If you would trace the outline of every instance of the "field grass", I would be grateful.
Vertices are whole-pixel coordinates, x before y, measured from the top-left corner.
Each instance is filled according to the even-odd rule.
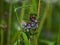
[[[0,39],[1,37],[0,41],[0,45],[21,45],[20,42],[23,37],[24,41],[24,45],[46,45],[43,43],[47,43],[47,45],[60,45],[60,7],[58,3],[53,4],[49,3],[47,4],[40,0],[33,0],[26,2],[19,2],[15,4],[14,3],[13,5],[12,0],[10,0],[11,2],[9,3],[4,2],[4,0],[0,0],[0,7],[1,5],[0,9],[1,7],[0,14],[0,21],[1,19],[0,23],[1,21],[0,25],[3,25],[3,27],[0,26]],[[23,30],[21,26],[22,21],[24,20],[25,22],[29,22],[29,15],[30,17],[29,13],[30,14],[33,13],[37,14],[37,17],[36,17],[39,22],[39,26],[37,30],[34,32],[39,32],[37,34],[33,36],[33,39],[29,42],[27,35],[23,32]],[[48,30],[52,32],[52,36],[51,40],[44,39],[42,36],[45,36],[42,34],[44,33],[42,32],[46,30]],[[6,17],[5,12],[6,10],[8,13],[6,18],[7,19],[3,18],[5,14]],[[19,7],[21,8],[15,11],[15,7],[16,8]],[[7,25],[7,28],[4,28],[5,25]],[[54,36],[55,34],[56,38]],[[43,44],[41,44],[42,41]],[[20,4],[22,5],[17,5]],[[14,43],[17,42],[16,44]],[[5,35],[6,33],[6,37]]]

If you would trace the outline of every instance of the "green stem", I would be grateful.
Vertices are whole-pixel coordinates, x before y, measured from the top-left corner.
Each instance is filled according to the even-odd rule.
[[[0,45],[3,45],[3,41],[4,39],[3,40],[4,36],[4,32],[3,34],[4,30],[2,28],[1,30],[1,44]],[[5,16],[3,14],[3,5],[4,7],[3,3],[4,4],[3,1],[4,0],[1,0],[1,16]],[[3,23],[4,19],[1,19],[1,25],[3,25],[4,21]]]
[[[13,44],[15,41],[17,37],[20,33],[20,30],[19,32],[17,31],[15,35],[13,37],[11,43]]]
[[[40,13],[40,0],[38,2],[38,9],[37,13],[38,11],[37,18],[38,20]],[[38,41],[38,39],[36,35],[34,35],[34,45],[38,45],[37,39]],[[37,31],[36,30],[36,32],[37,32]]]
[[[52,22],[51,23],[52,19],[52,6],[51,4],[49,8],[51,9],[48,11],[47,20],[47,27],[45,27],[49,30],[51,30],[51,26]]]
[[[30,11],[31,9],[30,13],[37,13],[37,9],[38,11],[37,6],[36,0],[31,0],[31,4]]]
[[[39,18],[40,12],[40,0],[39,0],[38,5],[38,9],[37,20]]]
[[[3,40],[4,35],[3,37],[4,33],[2,32],[4,32],[1,28],[1,45],[3,45],[3,42],[4,38]]]
[[[20,25],[20,27],[23,19],[25,8],[22,8],[21,12],[20,13],[20,23],[21,21]],[[23,3],[22,7],[26,7],[24,6],[27,4]],[[22,30],[22,27],[21,28]]]
[[[11,1],[9,7],[9,13],[8,24],[8,33],[7,37],[8,35],[7,40],[7,45],[11,45],[11,41],[10,43],[11,39],[10,39],[11,27],[11,22],[12,10],[12,0]]]
[[[40,24],[38,30],[38,38],[40,34],[43,26],[45,20],[48,14],[48,11],[52,10],[50,8],[50,4],[48,4],[45,9],[44,14],[41,21],[40,20]]]
[[[19,39],[20,34],[19,35],[17,34],[20,33],[20,32],[21,30],[22,31],[22,29],[21,24],[23,19],[25,7],[25,5],[27,4],[23,3],[21,12],[20,13],[20,18],[19,20],[16,12],[16,14],[17,20],[20,25],[20,30],[20,31],[19,32],[17,32],[13,38],[12,39],[12,43],[13,43],[17,36],[18,35],[18,37]],[[21,43],[17,44],[20,45],[20,44]]]
[[[60,12],[59,12],[57,17],[58,19],[58,34],[57,41],[57,45],[60,45]]]

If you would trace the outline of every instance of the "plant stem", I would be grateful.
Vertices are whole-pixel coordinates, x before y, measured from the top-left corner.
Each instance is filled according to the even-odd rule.
[[[12,0],[9,1],[11,1],[9,7],[9,14],[8,18],[9,16],[8,23],[8,34],[7,37],[8,35],[7,40],[7,45],[11,45],[11,40],[10,36],[11,30],[11,22],[12,10]]]
[[[4,31],[5,30],[1,29],[1,45],[3,45],[4,37]],[[4,0],[1,0],[1,16],[5,16],[3,14],[3,5],[4,7],[3,3],[4,4],[3,1]],[[3,23],[4,19],[1,19],[1,25],[3,25],[4,21]]]
[[[45,20],[48,14],[48,11],[52,10],[50,8],[50,4],[48,4],[45,9],[44,14],[41,21],[40,20],[40,24],[38,30],[38,38],[40,34],[43,26]]]
[[[37,13],[37,5],[36,0],[31,0],[31,4],[30,11],[31,9],[30,13]]]
[[[60,12],[59,12],[57,17],[58,19],[58,32],[57,41],[57,45],[60,45]]]
[[[38,2],[38,9],[37,20],[39,18],[40,12],[40,0]],[[34,45],[38,45],[37,39],[38,41],[38,39],[36,35],[34,35]],[[36,32],[37,32],[37,31],[36,30]]]
[[[21,24],[23,19],[24,13],[25,8],[22,8],[21,12],[19,13],[21,13],[20,16],[20,24],[21,32],[23,30]],[[25,1],[22,6],[23,7],[25,7],[26,3],[25,5]],[[21,35],[18,35],[19,39],[20,37],[19,36]],[[21,43],[17,44],[20,45],[20,44]]]
[[[51,9],[51,10],[48,11],[47,20],[47,29],[50,30],[51,30],[51,25],[52,21],[51,23],[52,20],[52,6],[51,4],[49,8]]]
[[[3,36],[4,38],[3,33],[4,35],[3,31],[4,32],[1,28],[1,45],[3,45]]]
[[[47,4],[46,8],[45,9],[44,14],[41,21],[40,22],[39,27],[37,31],[38,32],[37,37],[38,38],[37,41],[38,42],[39,37],[43,26],[45,20],[48,14],[48,11],[52,10],[50,8],[50,4]],[[37,45],[38,45],[39,44],[37,44]]]
[[[37,20],[39,18],[40,12],[40,0],[38,2],[38,9]]]
[[[22,9],[19,15],[20,15],[20,19],[18,19],[18,16],[16,12],[16,14],[17,20],[20,25],[20,30],[19,33],[18,31],[12,39],[12,44],[14,42],[18,34],[18,38],[20,38],[20,32],[21,30],[22,32],[22,29],[21,24],[23,19],[25,8],[26,3],[23,3],[22,8]],[[20,45],[20,43],[17,44]]]

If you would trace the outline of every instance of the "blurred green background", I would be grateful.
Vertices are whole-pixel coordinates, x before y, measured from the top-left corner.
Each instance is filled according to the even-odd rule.
[[[6,0],[7,1],[3,0],[0,0],[0,45],[21,45],[19,41],[18,40],[21,40],[21,36],[20,36],[21,34],[24,39],[24,45],[60,45],[60,3],[59,5],[60,1],[58,0],[54,2],[49,2],[48,4],[48,1],[47,0],[46,0],[45,1],[47,1],[47,2],[45,2],[44,1],[44,0]],[[37,17],[36,17],[39,23],[39,26],[36,32],[38,32],[38,34],[34,35],[33,38],[29,44],[29,42],[27,38],[27,35],[22,31],[20,30],[24,30],[20,27],[21,25],[22,20],[26,21],[24,22],[29,22],[29,17],[30,15],[29,14],[33,13],[37,14]],[[17,44],[15,44],[16,42],[17,41]],[[7,26],[7,28],[4,27]]]

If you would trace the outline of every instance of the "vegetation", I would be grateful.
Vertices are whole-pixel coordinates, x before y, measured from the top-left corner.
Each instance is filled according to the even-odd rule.
[[[56,2],[55,0],[54,4],[52,1],[52,3],[47,1],[48,0],[46,0],[47,2],[42,1],[44,0],[28,0],[30,1],[27,0],[23,1],[25,0],[21,0],[14,3],[12,0],[9,1],[11,2],[7,2],[3,0],[0,0],[0,10],[1,8],[0,13],[0,45],[60,45],[60,6],[59,1]],[[23,20],[24,21],[27,23],[30,22],[29,19],[30,14],[37,14],[36,19],[37,17],[38,24],[39,24],[37,29],[34,31],[32,32],[31,30],[31,33],[35,33],[37,34],[33,34],[31,39],[29,38],[28,40],[28,37],[26,33],[25,34],[24,30],[21,25]],[[30,34],[29,37],[31,36]]]

